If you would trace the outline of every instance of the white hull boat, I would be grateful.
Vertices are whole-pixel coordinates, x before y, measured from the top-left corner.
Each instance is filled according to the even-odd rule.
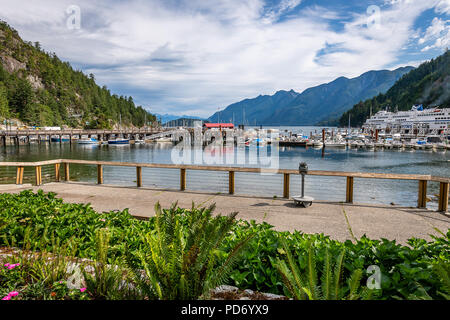
[[[88,138],[86,139],[78,139],[77,142],[78,144],[87,145],[95,145],[101,143],[96,139],[92,138]]]

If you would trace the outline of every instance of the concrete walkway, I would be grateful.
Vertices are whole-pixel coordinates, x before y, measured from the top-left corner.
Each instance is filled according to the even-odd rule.
[[[291,231],[297,230],[307,233],[322,233],[329,235],[332,239],[343,240],[358,238],[365,234],[372,239],[394,239],[403,244],[411,237],[430,239],[430,234],[439,235],[435,227],[445,233],[450,227],[450,217],[444,214],[422,209],[375,205],[351,204],[324,202],[316,202],[309,208],[301,208],[294,206],[293,201],[282,199],[262,198],[226,195],[222,194],[209,194],[185,191],[185,192],[139,188],[77,183],[51,183],[40,187],[8,185],[0,185],[0,193],[13,192],[29,189],[37,190],[42,189],[46,192],[55,192],[67,202],[76,203],[91,203],[94,209],[100,212],[128,208],[131,214],[142,217],[148,217],[154,215],[154,205],[158,200],[164,209],[177,201],[180,207],[191,208],[193,201],[197,207],[206,206],[216,202],[216,213],[225,215],[235,211],[239,212],[238,218],[260,222],[264,221],[274,226],[276,230]]]

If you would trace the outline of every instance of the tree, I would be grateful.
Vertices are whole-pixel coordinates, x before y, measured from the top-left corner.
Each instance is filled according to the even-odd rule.
[[[0,117],[7,118],[9,115],[9,105],[7,97],[7,92],[6,87],[2,84],[4,83],[0,82]]]
[[[27,105],[24,113],[25,115],[24,120],[25,120],[32,125],[39,126],[49,126],[54,125],[54,116],[52,110],[47,106],[42,104],[32,103]]]
[[[27,80],[18,78],[16,84],[15,89],[12,94],[12,99],[11,97],[10,103],[12,110],[16,113],[22,114],[26,107],[33,101],[34,95],[32,88],[30,84]]]

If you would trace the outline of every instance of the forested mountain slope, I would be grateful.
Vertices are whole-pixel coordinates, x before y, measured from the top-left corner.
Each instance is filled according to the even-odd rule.
[[[350,110],[342,115],[339,122],[341,126],[346,126],[350,115],[352,126],[361,126],[370,115],[370,109],[374,113],[384,108],[389,107],[391,111],[397,110],[410,110],[413,105],[422,104],[426,107],[440,106],[443,107],[450,107],[450,52],[447,50],[445,54],[422,64],[416,69],[405,75],[390,88],[385,94],[381,94],[371,99],[359,102]]]
[[[133,102],[132,97],[117,96],[109,91],[105,86],[99,87],[96,83],[93,75],[86,76],[83,72],[73,69],[69,63],[61,61],[56,55],[44,52],[37,41],[33,44],[23,41],[17,32],[6,23],[0,21],[0,118],[16,118],[30,125],[49,126],[58,126],[67,125],[71,127],[102,128],[109,128],[118,123],[121,116],[123,125],[142,127],[145,121],[154,121],[155,117]]]

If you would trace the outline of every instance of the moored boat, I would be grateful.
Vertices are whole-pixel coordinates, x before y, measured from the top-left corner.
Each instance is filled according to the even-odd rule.
[[[111,145],[126,145],[130,143],[130,140],[128,139],[120,138],[116,138],[118,139],[114,139],[108,140],[108,144]]]
[[[91,144],[89,145],[94,144],[99,144],[99,140],[98,140],[94,138],[87,138],[85,139],[78,139],[77,142],[78,144],[82,144],[86,145]]]

